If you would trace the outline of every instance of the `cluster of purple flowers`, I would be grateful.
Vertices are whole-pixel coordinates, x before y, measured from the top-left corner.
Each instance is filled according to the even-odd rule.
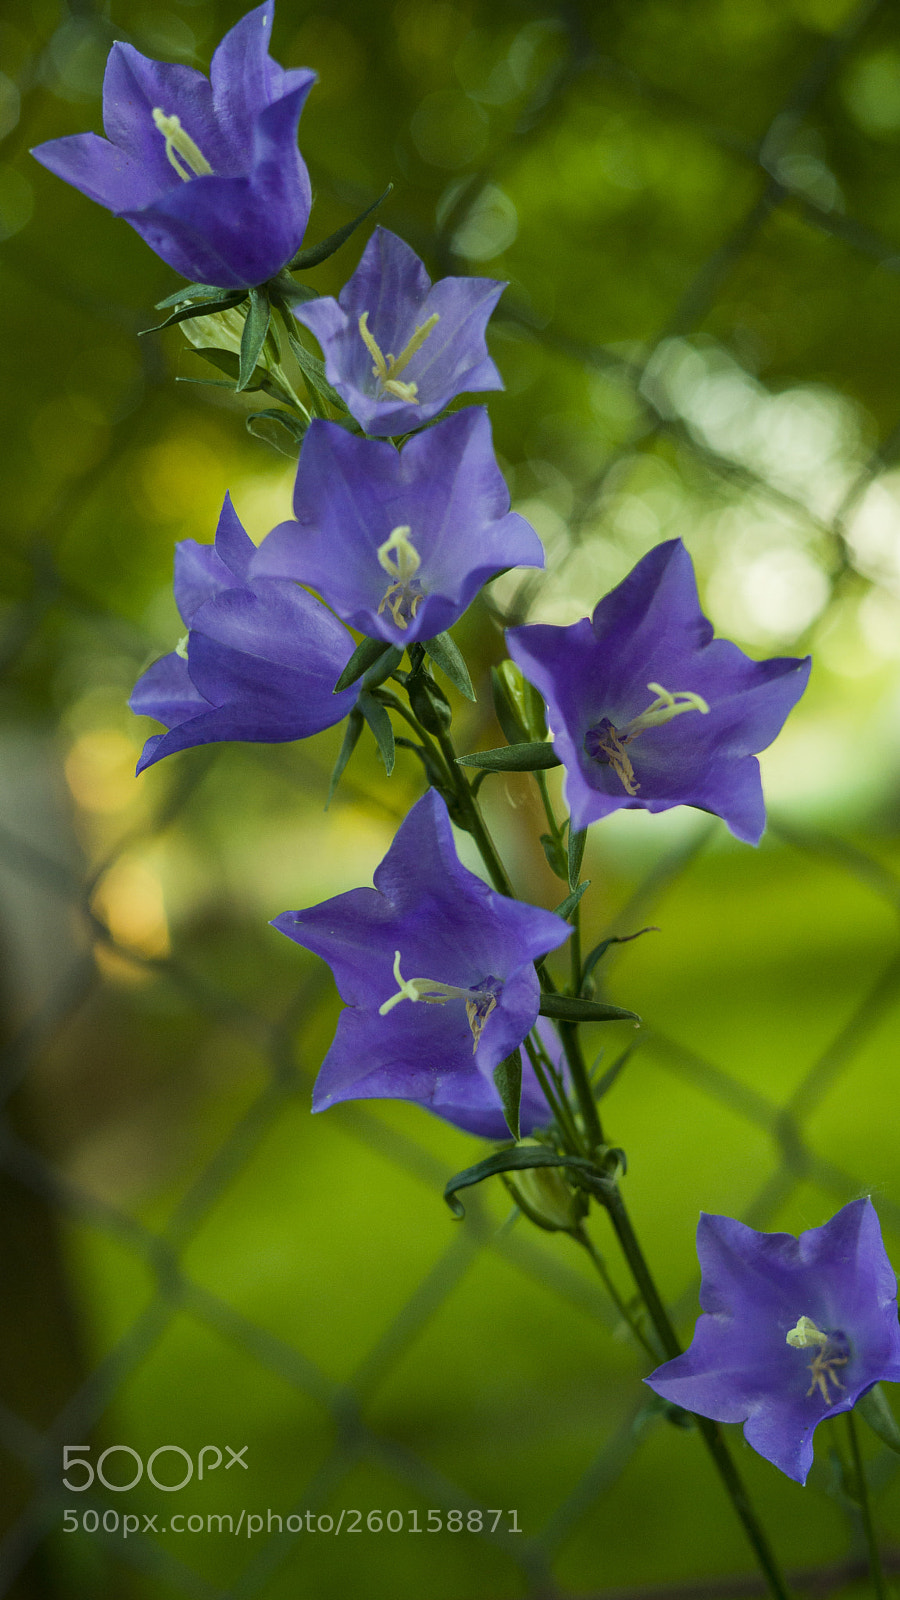
[[[509,567],[544,565],[537,533],[514,511],[494,454],[488,413],[478,405],[443,414],[463,394],[503,387],[485,343],[486,325],[505,286],[490,279],[448,277],[434,284],[405,242],[379,226],[338,298],[306,297],[293,314],[317,339],[335,419],[313,418],[301,441],[291,517],[254,547],[226,496],[213,544],[179,543],[175,559],[175,594],[187,637],[140,676],[130,704],[165,726],[146,740],[138,770],[187,747],[228,740],[279,742],[304,738],[355,714],[365,678],[336,691],[357,648],[349,627],[395,654],[436,644],[491,579]],[[495,1074],[536,1028],[541,997],[535,964],[572,934],[568,920],[494,891],[459,862],[445,799],[433,788],[411,810],[374,877],[375,884],[275,918],[275,928],[330,963],[345,1009],[315,1086],[314,1111],[350,1098],[393,1097],[413,1101],[472,1133],[504,1141],[508,1126]],[[564,766],[572,833],[620,809],[693,806],[720,816],[738,839],[758,843],[766,819],[756,755],[773,741],[808,682],[809,659],[752,660],[714,633],[701,609],[690,556],[678,539],[652,549],[592,613],[570,627],[527,624],[506,634],[511,658],[544,698],[555,753]],[[274,0],[267,0],[225,35],[209,74],[148,60],[126,43],[113,46],[104,80],[104,139],[90,133],[54,140],[34,151],[44,165],[128,222],[202,296],[256,294],[297,266],[311,207],[310,181],[296,144],[298,121],[316,74],[284,70],[268,56]],[[860,1199],[802,1237],[758,1234],[729,1218],[703,1216],[699,1233],[703,1310],[691,1348],[647,1380],[666,1399],[720,1421],[744,1421],[747,1441],[789,1475],[804,1482],[812,1457],[812,1431],[825,1416],[850,1409],[881,1377],[900,1382],[896,1287],[870,1202]],[[550,1123],[550,1110],[532,1066],[524,1067],[518,1118],[523,1135]],[[558,1045],[544,1030],[538,1045],[562,1084]]]

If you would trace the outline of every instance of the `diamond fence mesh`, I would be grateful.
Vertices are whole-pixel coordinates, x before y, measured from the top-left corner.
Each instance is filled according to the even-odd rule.
[[[181,6],[171,13],[11,12],[5,28],[21,102],[9,135],[7,305],[14,308],[8,438],[31,416],[20,491],[10,494],[3,638],[5,1040],[2,1053],[5,1346],[0,1432],[9,1519],[0,1550],[4,1594],[260,1597],[357,1589],[369,1595],[727,1595],[759,1592],[694,1444],[654,1413],[612,1307],[563,1240],[532,1236],[494,1193],[472,1199],[463,1225],[448,1221],[439,1192],[476,1147],[403,1106],[351,1104],[310,1123],[307,1095],[336,1013],[327,974],[274,947],[263,916],[364,880],[416,790],[412,771],[391,788],[362,760],[323,821],[331,735],[294,749],[190,751],[126,791],[138,736],[121,708],[131,680],[177,624],[165,598],[173,532],[209,538],[217,502],[236,474],[260,526],[291,478],[254,442],[231,444],[236,410],[171,381],[194,373],[176,344],[132,338],[168,284],[160,265],[29,170],[22,149],[93,115],[98,61],[122,30],[150,54],[206,57],[235,10]],[[691,1236],[697,1207],[733,1212],[758,1227],[809,1225],[871,1189],[887,1232],[900,1242],[893,1079],[900,965],[896,814],[897,515],[891,473],[900,445],[895,375],[900,218],[892,167],[900,129],[900,31],[893,7],[796,6],[401,6],[279,10],[285,58],[321,68],[323,119],[309,105],[303,134],[324,234],[395,176],[399,191],[386,218],[436,269],[512,276],[493,347],[509,387],[491,410],[515,494],[548,543],[548,577],[503,578],[465,636],[486,657],[501,613],[570,621],[658,537],[684,530],[706,571],[714,616],[755,644],[822,645],[832,673],[808,723],[778,769],[767,845],[747,860],[697,817],[591,844],[598,935],[659,919],[664,933],[622,948],[607,977],[613,998],[642,1012],[641,1044],[612,1101],[615,1134],[632,1156],[629,1202],[685,1331],[697,1307]],[[749,1459],[746,1471],[805,1590],[834,1593],[861,1576],[854,1507],[827,1496],[828,1462],[806,1497]],[[63,1448],[235,1448],[250,1439],[249,1460],[179,1491],[65,1490]],[[530,803],[524,779],[486,798],[522,890],[550,905],[551,885],[525,855]],[[899,1487],[887,1452],[873,1461],[890,1565],[900,1569]],[[876,641],[867,679],[844,635],[861,614]],[[312,1529],[360,1508],[360,1538]],[[202,1534],[177,1536],[175,1510],[199,1516]],[[403,1535],[366,1521],[401,1507]],[[33,182],[37,214],[20,221]]]

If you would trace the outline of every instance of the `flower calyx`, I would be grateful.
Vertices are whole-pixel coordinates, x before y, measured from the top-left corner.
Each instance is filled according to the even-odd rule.
[[[383,354],[368,326],[369,312],[365,311],[360,315],[358,325],[360,334],[373,360],[372,375],[377,378],[385,392],[404,402],[416,403],[418,395],[418,384],[400,381],[399,375],[426,341],[439,319],[439,313],[434,313],[421,325],[417,327],[398,357],[391,353]]]

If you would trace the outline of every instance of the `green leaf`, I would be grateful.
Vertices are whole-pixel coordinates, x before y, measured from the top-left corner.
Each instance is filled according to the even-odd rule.
[[[269,327],[271,308],[268,295],[264,287],[250,289],[250,305],[244,324],[241,341],[239,379],[237,385],[238,392],[247,388],[253,377]]]
[[[540,834],[540,839],[548,864],[555,875],[565,882],[567,878],[567,866],[565,852],[560,839],[549,833]]]
[[[568,844],[568,881],[570,889],[574,891],[578,885],[587,834],[587,830],[573,830],[570,817],[569,821]]]
[[[160,331],[179,322],[231,309],[240,304],[246,297],[246,291],[232,291],[213,300],[204,301],[180,307],[162,322],[150,328],[138,331],[141,337],[156,331]]]
[[[452,719],[452,710],[446,697],[428,671],[408,673],[405,686],[413,713],[421,725],[431,734],[439,734],[450,726]]]
[[[393,727],[387,709],[371,694],[364,690],[359,693],[358,705],[374,736],[388,776],[393,772],[395,753]]]
[[[476,697],[464,659],[457,645],[448,632],[444,632],[424,643],[424,648],[431,659],[465,697],[474,702]]]
[[[319,264],[337,251],[342,245],[376,208],[381,205],[394,188],[391,182],[382,194],[351,222],[338,229],[317,245],[299,251],[287,266],[289,271],[307,270]]]
[[[881,1384],[877,1384],[858,1400],[855,1408],[880,1439],[892,1450],[900,1455],[900,1431],[892,1409]]]
[[[291,329],[287,328],[289,342],[308,388],[313,409],[321,416],[325,415],[321,402],[326,401],[342,411],[346,411],[346,407],[338,394],[327,381],[323,362],[308,351],[300,338],[295,335]],[[289,309],[287,315],[291,315]]]
[[[343,773],[361,735],[364,724],[364,717],[355,706],[348,715],[347,725],[339,754],[331,776],[325,809],[329,807]]]
[[[512,745],[507,748],[498,748],[457,757],[458,764],[485,769],[492,772],[525,771],[536,771],[558,766],[562,763],[552,744],[548,742],[533,742]]]
[[[180,306],[198,300],[204,300],[221,298],[224,293],[246,293],[246,291],[224,291],[219,287],[197,283],[190,283],[182,287],[169,296],[155,303],[155,309],[166,309],[170,307]]]
[[[585,880],[555,908],[555,914],[567,920],[578,905],[584,894],[590,885],[590,880]]]
[[[395,645],[389,645],[379,658],[366,671],[363,675],[362,685],[365,690],[375,690],[389,678],[399,665],[404,653],[403,648]]]
[[[585,960],[582,973],[582,987],[598,963],[613,944],[630,942],[652,931],[660,931],[658,927],[651,925],[626,936],[611,936],[600,942],[589,954]]]
[[[252,435],[270,444],[282,454],[296,460],[297,451],[306,430],[306,424],[291,411],[274,408],[269,408],[248,415],[245,420],[246,429]],[[267,421],[280,424],[291,437],[292,448],[286,449],[266,431],[253,425],[261,421]]]
[[[365,637],[359,642],[336,683],[333,692],[338,693],[346,689],[393,647],[384,641]]]
[[[520,1049],[516,1049],[496,1066],[493,1073],[493,1080],[500,1096],[507,1125],[513,1137],[518,1140],[520,1136],[520,1110],[522,1075],[522,1061]]]
[[[540,1015],[562,1021],[574,1023],[584,1023],[628,1020],[640,1023],[640,1017],[632,1011],[599,1002],[556,994],[542,993],[540,1003]]]
[[[458,1191],[477,1184],[492,1176],[506,1172],[541,1167],[560,1167],[577,1172],[594,1181],[589,1186],[598,1190],[609,1183],[590,1161],[585,1158],[560,1154],[548,1148],[531,1145],[520,1145],[504,1148],[454,1176],[445,1186],[444,1197],[455,1217],[462,1218],[465,1214],[464,1208],[456,1197]]]

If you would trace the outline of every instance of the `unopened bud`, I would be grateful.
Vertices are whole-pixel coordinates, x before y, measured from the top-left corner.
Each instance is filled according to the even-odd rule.
[[[578,1226],[586,1211],[586,1197],[571,1188],[559,1168],[542,1166],[522,1169],[504,1174],[506,1184],[520,1210],[535,1224],[548,1231],[571,1231]],[[522,1149],[530,1146],[536,1149],[544,1149],[535,1140],[521,1140],[517,1148]]]
[[[548,736],[543,701],[536,689],[525,679],[518,666],[508,659],[492,670],[492,687],[495,710],[502,729],[508,741],[513,744],[542,741]]]

